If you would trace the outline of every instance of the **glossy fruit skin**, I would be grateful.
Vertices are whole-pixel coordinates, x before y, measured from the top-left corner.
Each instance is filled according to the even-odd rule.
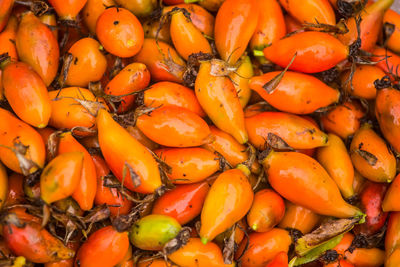
[[[280,70],[275,72],[269,72],[261,76],[256,76],[250,79],[249,85],[251,89],[255,91],[272,106],[281,111],[298,114],[308,114],[334,103],[338,101],[340,96],[340,92],[328,86],[316,78],[310,75],[290,71],[286,72],[278,85],[273,92],[269,93],[262,87],[267,83],[280,74]]]
[[[235,167],[239,164],[244,162],[249,159],[250,153],[246,150],[246,146],[240,143],[230,135],[214,126],[210,126],[211,133],[215,139],[211,142],[202,146],[204,148],[212,152],[217,152],[223,156],[225,160],[227,160],[229,164],[233,167]],[[257,174],[260,172],[261,168],[259,163],[256,160],[251,167],[251,171]]]
[[[231,169],[220,174],[211,187],[209,192],[206,197],[204,205],[201,214],[201,221],[200,236],[203,242],[204,243],[213,240],[216,236],[229,228],[236,222],[243,218],[250,208],[253,201],[254,195],[250,184],[245,174],[240,169]]]
[[[132,63],[127,66],[118,73],[106,86],[104,90],[106,94],[115,96],[122,95],[130,94],[136,91],[142,90],[148,86],[150,82],[150,73],[145,64],[139,63]],[[118,112],[125,112],[132,108],[134,104],[134,100],[137,98],[133,95],[130,95],[121,97],[121,103],[118,108]]]
[[[153,84],[148,90],[144,91],[143,96],[143,104],[147,106],[155,107],[168,105],[172,105],[180,107],[185,108],[195,113],[201,117],[205,117],[206,115],[204,111],[200,105],[195,95],[194,91],[180,84],[172,82],[165,81]]]
[[[385,239],[385,251],[387,256],[391,255],[394,251],[398,249],[400,244],[400,231],[399,233],[400,225],[400,213],[398,212],[394,212],[390,213],[388,221],[386,234]]]
[[[328,136],[317,128],[313,123],[299,116],[292,114],[280,112],[263,112],[254,116],[246,118],[245,119],[246,128],[249,135],[250,143],[259,149],[263,150],[265,147],[267,138],[269,133],[273,133],[281,138],[291,147],[295,149],[308,149],[327,145],[328,140]]]
[[[95,82],[100,80],[105,72],[107,64],[106,58],[105,57],[100,50],[101,46],[99,42],[92,38],[83,38],[78,41],[72,45],[68,52],[73,56],[72,62],[70,66],[66,80],[66,85],[71,86],[84,87],[84,88],[88,86],[89,82]]]
[[[58,39],[58,30],[56,26],[57,26],[57,18],[56,14],[52,13],[46,13],[38,17],[42,23],[43,23],[50,27],[54,27],[55,28],[51,28],[51,30],[57,41]]]
[[[244,252],[241,262],[243,267],[263,267],[271,261],[276,255],[282,251],[287,253],[290,245],[292,241],[290,236],[288,232],[282,229],[275,228],[267,232],[261,233],[253,233],[249,234],[249,243],[248,250]],[[242,254],[247,242],[246,240],[243,240],[239,247],[238,251],[236,253],[235,258],[237,258]]]
[[[286,38],[278,40],[268,47],[263,50],[265,58],[284,68],[290,63],[296,52],[298,54],[289,68],[291,70],[307,73],[313,73],[325,71],[335,66],[340,62],[346,59],[348,56],[349,51],[347,46],[343,45],[340,41],[328,33],[308,31],[310,32],[302,32],[294,34]]]
[[[333,134],[328,134],[328,145],[324,147],[318,148],[316,157],[319,163],[325,168],[328,173],[337,184],[342,194],[346,198],[351,198],[354,194],[353,186],[354,174],[354,168],[346,147],[341,138]]]
[[[124,181],[124,185],[129,189],[137,192],[146,194],[153,193],[157,188],[161,186],[161,180],[157,163],[149,151],[123,128],[113,120],[110,114],[105,110],[101,109],[98,114],[97,118],[98,130],[98,136],[101,150],[104,157],[113,174],[117,177],[119,181]],[[140,186],[135,186],[128,169],[124,178],[123,171],[126,162],[140,178]]]
[[[384,225],[386,221],[388,214],[387,212],[383,212],[382,207],[382,202],[384,197],[387,190],[388,185],[380,183],[375,183],[368,181],[365,186],[360,196],[362,210],[366,213],[365,223],[357,225],[353,232],[360,233],[366,235],[372,235],[380,230]]]
[[[400,124],[399,120],[400,116],[400,105],[398,101],[400,101],[400,93],[398,90],[391,88],[386,88],[378,91],[378,92],[375,104],[375,114],[379,124],[381,130],[385,138],[397,152],[400,152],[400,143],[397,137],[400,132]]]
[[[167,173],[168,177],[173,183],[180,184],[189,184],[202,181],[216,172],[220,169],[220,160],[217,155],[203,148],[167,148],[154,151],[162,160],[172,168],[171,173]]]
[[[348,251],[344,254],[347,261],[358,267],[378,267],[384,265],[385,253],[383,250],[376,248],[357,248],[351,253]]]
[[[92,34],[96,34],[96,23],[99,16],[103,13],[106,8],[110,6],[114,6],[115,4],[114,0],[100,0],[102,1],[94,0],[87,0],[87,2],[82,11],[82,16],[86,26]]]
[[[201,63],[199,72],[198,73],[195,84],[195,92],[201,106],[209,117],[218,128],[232,135],[241,144],[248,142],[248,138],[244,123],[244,113],[235,88],[229,78],[224,76],[215,76],[210,73],[215,63],[212,61],[210,62],[205,62]]]
[[[145,38],[143,44],[143,46],[139,53],[133,58],[134,61],[144,63],[148,68],[151,74],[152,79],[156,81],[168,81],[182,83],[183,79],[183,74],[186,68],[186,64],[184,60],[179,56],[174,48],[168,44],[158,40],[158,47],[156,40],[149,38]]]
[[[74,267],[93,267],[97,266],[112,267],[119,263],[123,259],[127,252],[129,247],[129,242],[128,233],[126,232],[119,233],[111,226],[106,226],[92,233],[86,241],[82,245],[79,249],[76,256],[75,263]]]
[[[74,251],[64,246],[62,242],[50,234],[46,229],[42,228],[39,223],[21,218],[16,213],[8,213],[6,225],[3,229],[3,236],[7,246],[15,255],[22,256],[28,260],[35,263],[42,263],[64,259],[68,259],[74,257]],[[23,226],[19,225],[20,222]]]
[[[397,175],[394,180],[390,185],[384,198],[382,204],[382,210],[386,212],[393,211],[400,211],[400,202],[399,198],[400,194],[400,182],[399,175]]]
[[[230,264],[224,264],[222,253],[219,247],[214,243],[210,242],[204,245],[199,238],[190,238],[187,244],[178,250],[169,255],[168,254],[168,258],[175,263],[182,267],[203,266],[215,267],[228,266],[234,267],[236,265],[234,263]]]
[[[263,49],[268,45],[280,39],[285,36],[286,32],[286,27],[284,17],[280,6],[277,0],[256,0],[259,10],[259,14],[258,23],[255,30],[250,42],[250,49]]]
[[[154,206],[153,204],[152,214],[156,214],[165,215],[175,218],[180,225],[184,225],[192,220],[199,215],[200,215],[203,204],[210,187],[207,182],[202,182],[200,183],[191,184],[185,185],[179,185],[173,189],[167,192],[155,201]]]
[[[279,223],[282,219],[285,213],[285,204],[283,199],[277,193],[270,189],[264,189],[255,193],[253,202],[249,212],[247,215],[247,222],[250,227],[257,232],[266,232],[270,230]]]
[[[385,13],[383,19],[383,24],[387,23],[391,24],[395,26],[394,32],[392,34],[386,42],[387,47],[392,51],[399,53],[400,51],[400,47],[399,43],[400,37],[400,14],[394,10],[388,9]]]
[[[375,133],[370,124],[365,124],[355,134],[350,147],[350,153],[353,164],[356,170],[364,177],[374,182],[390,182],[394,179],[396,172],[396,160],[393,154],[389,149],[383,139]],[[371,164],[357,152],[359,150],[366,151],[375,156],[376,160],[375,164]]]
[[[58,148],[58,153],[61,154],[71,152],[83,152],[82,172],[79,184],[77,188],[71,196],[77,201],[79,205],[82,210],[90,210],[93,206],[93,202],[95,197],[97,185],[96,170],[95,166],[91,157],[87,150],[74,138],[70,132],[66,132],[68,133],[61,134],[59,143]]]
[[[126,198],[121,195],[116,188],[110,188],[103,185],[103,177],[109,174],[110,171],[104,159],[97,155],[92,155],[92,159],[94,163],[96,168],[97,180],[97,188],[95,197],[94,202],[96,205],[100,205],[104,204],[108,205],[112,217],[115,217],[119,215],[123,215],[128,214],[134,204]]]
[[[8,195],[8,177],[6,169],[3,165],[3,164],[0,163],[0,202],[0,210],[4,205]]]
[[[328,0],[308,0],[304,1],[298,0],[279,0],[280,4],[295,18],[301,23],[317,23],[317,20],[319,23],[326,24],[335,25],[336,23],[335,14],[333,9]]]
[[[172,13],[171,18],[170,28],[170,32],[171,38],[175,48],[182,57],[186,60],[188,60],[188,58],[191,54],[203,52],[204,53],[212,53],[211,47],[207,39],[203,35],[201,31],[187,18],[185,16],[183,12],[180,10]]]
[[[172,6],[168,6],[163,8],[163,12],[164,14],[169,11],[170,11],[175,7],[186,9],[190,14],[190,18],[194,26],[201,31],[204,35],[209,37],[213,37],[214,33],[214,25],[215,19],[213,15],[211,14],[205,9],[197,4],[189,4],[183,3],[185,4],[180,4]]]
[[[40,182],[41,198],[48,204],[52,203],[56,201],[60,200],[72,195],[76,190],[79,185],[81,179],[84,155],[82,152],[67,152],[59,155],[47,164],[42,173],[40,178]]]
[[[256,0],[225,0],[219,9],[216,17],[214,30],[215,44],[221,58],[229,64],[234,65],[243,54],[257,26],[259,11]]]
[[[246,105],[247,105],[250,100],[252,92],[249,86],[249,82],[250,78],[254,76],[253,65],[251,61],[249,56],[243,56],[240,60],[240,65],[237,69],[237,70],[229,74],[229,78],[230,78],[236,90],[240,103],[243,109]]]
[[[325,131],[333,133],[339,136],[343,139],[345,139],[352,135],[359,129],[361,124],[360,119],[364,117],[365,113],[362,107],[358,102],[352,101],[347,101],[342,104],[337,106],[321,117],[321,122]]]
[[[157,7],[157,1],[155,0],[116,0],[117,3],[124,8],[125,8],[131,12],[136,16],[141,17],[146,17],[150,15]]]
[[[376,62],[376,66],[380,68],[386,73],[388,74],[392,73],[398,76],[399,76],[400,72],[399,68],[400,62],[400,56],[390,51],[383,48],[377,46],[371,53],[374,55],[377,55],[377,57],[373,57],[372,60]],[[381,59],[385,58],[385,60]]]
[[[394,0],[379,0],[374,3],[370,5],[368,5],[361,11],[359,15],[362,19],[360,25],[361,49],[367,51],[371,51],[375,46],[380,34],[382,27],[383,18],[385,10],[390,8]],[[356,21],[354,17],[352,17],[345,22],[349,30],[348,33],[339,35],[338,38],[340,40],[346,45],[350,45],[355,42],[358,36]]]
[[[15,61],[18,60],[18,54],[17,54],[15,42],[18,25],[18,21],[16,17],[15,16],[11,16],[8,20],[6,26],[3,31],[0,32],[0,54],[2,54],[7,52],[11,59],[11,60]]]
[[[283,218],[279,224],[279,227],[284,229],[288,228],[300,230],[304,234],[306,234],[313,230],[315,226],[319,223],[321,217],[312,211],[308,209],[298,205],[292,203],[287,200],[285,204],[286,209],[285,214]]]
[[[400,249],[396,249],[393,253],[386,257],[385,262],[385,266],[388,267],[394,267],[399,266],[400,262]]]
[[[26,156],[35,163],[36,163],[37,167],[33,167],[29,170],[29,174],[35,172],[38,168],[42,168],[44,166],[46,154],[44,143],[39,133],[30,126],[17,118],[8,111],[0,108],[0,129],[2,129],[2,133],[0,137],[0,145],[8,147],[14,147],[14,142],[18,141],[27,146],[29,145]],[[22,171],[17,158],[14,153],[9,149],[4,147],[0,147],[0,159],[6,167],[18,173],[22,173]]]
[[[96,101],[96,97],[87,89],[76,87],[69,87],[59,90],[49,92],[49,96],[51,100],[52,113],[48,124],[58,129],[71,129],[77,126],[81,126],[86,127],[91,129],[95,129],[95,117],[91,114],[81,105],[75,100],[73,98],[80,99],[78,100]]]
[[[0,6],[0,32],[3,30],[7,23],[9,19],[12,9],[14,2],[14,0],[5,0],[4,2],[3,0]]]
[[[302,24],[295,19],[295,18],[288,14],[285,14],[284,18],[285,18],[286,29],[287,33],[292,33],[296,31],[303,31],[302,26]]]
[[[25,196],[23,189],[23,182],[24,176],[20,175],[22,174],[13,173],[8,177],[7,188],[8,189],[7,194],[4,205],[9,206],[14,204],[18,204],[24,202]]]
[[[279,252],[268,265],[265,266],[267,267],[287,267],[288,265],[288,256],[286,252],[282,251],[283,252]]]
[[[25,122],[35,127],[42,128],[47,126],[51,113],[51,105],[49,96],[45,85],[40,77],[28,64],[21,62],[9,63],[3,70],[2,78],[5,96],[16,114]]]
[[[12,61],[17,61],[18,57],[15,42],[17,29],[18,27],[18,22],[16,17],[15,16],[11,16],[8,21],[6,27],[4,31],[0,32],[0,54],[8,53],[8,55]],[[0,100],[4,100],[4,91],[2,79],[2,70],[0,70]]]
[[[57,14],[60,18],[62,20],[76,20],[76,17],[86,4],[87,0],[70,0],[66,1],[60,0],[49,0],[49,2],[55,10]]]
[[[32,12],[24,14],[19,25],[16,38],[16,45],[19,57],[20,60],[30,65],[43,80],[46,86],[49,86],[54,79],[57,73],[59,61],[59,47],[56,39],[51,30],[36,17]]]
[[[209,142],[211,133],[207,124],[203,119],[196,114],[186,109],[175,106],[164,106],[154,110],[149,114],[139,116],[137,120],[137,126],[148,138],[161,145],[172,147],[188,147],[199,146]]]
[[[96,28],[96,34],[99,40],[106,50],[115,56],[124,57],[131,57],[137,54],[143,45],[144,35],[143,29],[138,19],[129,11],[123,8],[112,7],[105,10],[100,16],[97,21]]]
[[[172,239],[175,238],[181,229],[181,225],[172,217],[166,215],[152,214],[143,217],[134,223],[130,231],[130,240],[133,245],[141,249],[146,250],[155,250],[153,251],[161,250],[166,243]]]
[[[354,239],[354,235],[352,233],[348,232],[346,233],[344,233],[343,237],[339,243],[332,249],[335,250],[339,255],[343,256],[345,252],[347,252],[352,243]]]
[[[371,65],[357,65],[352,81],[353,88],[354,90],[351,89],[351,85],[349,79],[348,81],[350,75],[350,71],[344,72],[341,76],[342,87],[351,95],[369,100],[375,99],[377,91],[374,85],[374,81],[378,79],[382,79],[385,74],[381,69],[375,66]]]
[[[265,171],[267,175],[270,185],[284,198],[294,203],[305,207],[319,214],[324,215],[332,216],[340,218],[345,218],[362,215],[362,212],[357,208],[349,204],[344,201],[336,184],[326,171],[317,161],[310,157],[301,153],[295,152],[279,152],[271,151],[263,161]],[[303,192],[301,195],[297,192]]]

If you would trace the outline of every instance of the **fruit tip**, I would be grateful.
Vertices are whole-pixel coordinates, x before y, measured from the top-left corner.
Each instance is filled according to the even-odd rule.
[[[205,246],[208,242],[208,238],[204,237],[201,237],[201,241]]]

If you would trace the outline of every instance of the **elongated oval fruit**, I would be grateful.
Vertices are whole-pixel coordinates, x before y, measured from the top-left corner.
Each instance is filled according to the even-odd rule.
[[[57,261],[65,259],[69,259],[74,257],[74,251],[64,246],[62,242],[51,234],[37,222],[30,218],[26,220],[15,213],[11,211],[3,216],[3,222],[6,227],[3,227],[2,233],[6,244],[15,255],[24,257],[28,260],[35,263],[45,263],[51,261]],[[36,218],[38,217],[30,216]]]
[[[236,263],[229,264],[225,264],[223,258],[221,250],[215,243],[210,242],[204,245],[199,238],[190,238],[187,244],[182,247],[168,256],[170,260],[182,267],[204,266],[213,267],[234,267]]]
[[[399,42],[400,38],[400,14],[392,9],[388,9],[385,13],[383,19],[384,26],[389,24],[390,25],[394,25],[394,31],[386,41],[386,44],[388,48],[392,51],[399,53],[400,51],[400,46]]]
[[[240,61],[240,64],[236,71],[233,72],[229,74],[229,78],[230,78],[235,88],[240,102],[243,109],[249,102],[252,92],[249,86],[249,82],[250,78],[254,76],[254,74],[253,65],[249,56],[243,56]]]
[[[327,146],[318,148],[317,153],[317,159],[320,164],[325,168],[328,173],[337,184],[342,194],[345,198],[351,198],[354,194],[353,186],[354,174],[354,168],[351,160],[345,145],[341,139],[337,136],[333,134],[328,134],[329,141]]]
[[[341,43],[338,39],[327,33],[311,31],[306,32],[301,32],[279,40],[275,42],[270,46],[264,49],[264,56],[269,60],[282,67],[287,67],[297,52],[297,54],[293,62],[288,69],[306,73],[313,73],[325,71],[335,66],[340,62],[346,59],[349,54],[349,48]]]
[[[231,169],[220,174],[211,187],[205,201],[201,215],[201,224],[200,235],[201,239],[204,244],[214,239],[219,234],[223,232],[233,225],[236,222],[243,218],[250,208],[253,201],[254,194],[250,184],[245,174],[240,169]]]
[[[55,10],[57,14],[60,18],[62,20],[68,20],[75,21],[76,17],[85,5],[87,1],[88,0],[70,0],[66,1],[58,0],[49,0],[49,2]]]
[[[382,209],[384,212],[395,211],[400,211],[400,175],[397,175],[391,184],[386,193],[383,200],[382,205]]]
[[[101,150],[108,165],[113,173],[127,188],[136,192],[148,194],[153,192],[162,185],[157,163],[146,147],[139,142],[122,127],[112,119],[111,115],[105,110],[101,109],[98,113],[97,118],[98,132],[98,136]]]
[[[172,82],[165,81],[153,84],[148,90],[144,91],[143,96],[143,104],[150,107],[156,107],[168,105],[172,105],[181,107],[189,110],[195,113],[201,117],[205,117],[206,115],[199,103],[195,95],[194,91],[180,84]]]
[[[273,259],[279,252],[283,251],[287,253],[289,251],[289,247],[292,241],[288,231],[279,228],[275,228],[267,232],[260,233],[254,232],[249,235],[248,240],[244,239],[241,243],[236,253],[235,258],[237,258],[242,255],[242,267],[263,267],[267,263]],[[247,241],[249,245],[247,250],[245,251]]]
[[[46,86],[49,86],[57,74],[59,61],[59,48],[58,43],[50,29],[37,18],[32,12],[25,13],[20,22],[16,38],[16,45],[19,57],[20,60],[30,65],[43,80]]]
[[[370,180],[376,182],[390,182],[394,179],[396,172],[396,161],[395,157],[388,147],[384,140],[374,132],[370,124],[364,124],[355,134],[350,147],[350,155],[355,168],[361,175]]]
[[[224,76],[216,76],[211,73],[212,69],[218,66],[219,62],[217,61],[213,61],[209,62],[203,62],[200,67],[200,69],[195,82],[195,92],[200,104],[206,113],[217,127],[230,134],[240,143],[247,143],[248,138],[244,123],[244,113],[235,88],[229,78]]]
[[[0,127],[1,131],[0,140],[0,160],[10,169],[18,173],[23,173],[27,175],[34,172],[40,168],[43,168],[45,161],[46,154],[44,142],[39,133],[30,126],[17,118],[10,112],[4,109],[0,108]],[[15,148],[15,143],[19,143],[27,147],[25,158],[32,161],[34,164],[30,166],[26,166],[19,160],[14,152],[9,148]]]
[[[284,229],[288,228],[300,230],[304,235],[312,231],[319,222],[321,217],[309,209],[303,207],[299,205],[294,204],[288,201],[286,201],[285,205],[286,209],[285,214],[282,220],[279,224],[280,228]]]
[[[94,114],[89,113],[87,109],[78,102],[81,101],[87,101],[92,102],[96,101],[96,97],[88,89],[76,87],[68,87],[62,89],[49,92],[49,96],[51,100],[52,112],[50,119],[49,124],[50,125],[58,129],[71,129],[78,126],[92,129],[96,129],[96,125],[95,123],[96,119]]]
[[[295,19],[301,23],[314,23],[312,24],[318,23],[334,25],[336,24],[335,14],[333,9],[328,0],[279,0],[284,9],[290,13]]]
[[[328,86],[318,79],[310,75],[289,71],[285,73],[276,88],[272,89],[274,91],[269,91],[268,87],[263,87],[269,82],[278,75],[281,73],[277,71],[275,72],[268,72],[261,76],[257,76],[252,78],[249,83],[250,88],[255,91],[272,106],[282,111],[298,114],[306,114],[311,113],[319,109],[335,103],[339,100],[340,95],[339,91]]]
[[[229,64],[234,65],[245,51],[250,40],[253,35],[257,25],[259,15],[257,1],[255,0],[226,0],[218,10],[215,22],[215,31],[214,35],[216,47],[221,58]]]
[[[259,232],[266,232],[271,229],[281,221],[285,213],[285,206],[284,201],[280,195],[270,189],[264,189],[259,191],[255,194],[253,203],[251,208],[247,216],[247,220],[248,224],[254,231]]]
[[[84,154],[81,152],[70,152],[61,154],[48,163],[44,169],[41,175],[40,180],[40,186],[41,198],[48,204],[52,203],[56,201],[60,200],[72,195],[78,187],[81,177],[82,172],[83,158]]]
[[[200,53],[212,53],[211,47],[207,39],[203,35],[199,29],[185,16],[182,10],[178,10],[173,12],[171,16],[170,31],[171,38],[175,48],[182,57],[186,60],[188,60],[188,58],[191,54]]]
[[[368,5],[358,14],[361,20],[360,25],[357,25],[356,18],[354,17],[349,18],[346,22],[346,24],[349,30],[347,33],[339,35],[338,38],[340,40],[346,45],[350,45],[356,41],[359,37],[361,40],[361,49],[367,51],[371,51],[375,46],[382,28],[384,14],[387,9],[393,4],[394,0],[376,0],[375,3]],[[358,26],[359,28],[359,33],[358,30]]]
[[[145,114],[138,117],[136,126],[150,139],[161,145],[172,147],[190,147],[202,145],[211,141],[211,135],[209,127],[205,121],[198,115],[184,108],[173,106],[164,106],[154,110],[149,114]]]
[[[272,137],[277,136],[283,140],[288,146],[294,149],[309,149],[327,145],[328,141],[328,136],[320,130],[311,122],[299,116],[292,114],[281,112],[263,112],[245,119],[246,126],[249,137],[250,143],[262,151],[267,145],[274,145],[271,139]]]
[[[203,148],[172,148],[168,149],[159,149],[154,152],[167,164],[172,168],[171,173],[167,174],[169,178],[173,183],[180,184],[195,183],[204,180],[219,170],[220,166],[219,158],[213,153]]]
[[[142,218],[134,223],[130,231],[130,240],[133,245],[141,249],[148,250],[161,250],[166,243],[175,237],[180,232],[181,226],[174,218],[166,215],[151,214]]]
[[[2,79],[4,89],[4,93],[13,110],[22,120],[35,127],[42,128],[46,127],[49,121],[51,114],[51,105],[49,95],[46,87],[39,75],[27,64],[22,62],[9,63],[3,70]]]
[[[375,103],[375,114],[379,124],[382,133],[386,139],[392,146],[397,152],[400,152],[400,142],[399,138],[400,134],[400,92],[393,88],[386,88],[378,91],[377,96]]]
[[[336,184],[333,180],[320,164],[312,158],[304,154],[296,152],[279,152],[271,151],[263,160],[264,167],[270,184],[281,196],[294,203],[305,207],[319,214],[341,218],[345,218],[357,216],[361,216],[362,212],[357,208],[349,204],[344,201]]]
[[[203,204],[210,187],[206,181],[199,183],[184,185],[179,185],[173,189],[167,192],[155,201],[152,211],[153,214],[158,214],[170,216],[174,218],[182,225],[187,223],[199,215],[200,215]]]
[[[217,152],[223,156],[228,162],[231,166],[236,167],[238,164],[243,163],[249,159],[250,155],[249,151],[247,150],[245,145],[241,144],[234,138],[230,135],[214,126],[210,127],[211,132],[215,139],[211,143],[203,145],[203,149],[204,148],[212,152]],[[255,161],[251,167],[251,172],[258,174],[262,168],[258,162],[259,161]]]
[[[115,266],[123,259],[127,252],[129,248],[129,240],[127,232],[118,232],[111,226],[106,226],[92,233],[86,241],[82,245],[79,249],[76,256],[75,261],[75,267],[79,267],[90,266],[88,267],[101,266],[110,267]]]
[[[61,134],[58,147],[58,153],[61,154],[71,152],[82,152],[83,154],[82,171],[80,180],[79,185],[75,191],[73,192],[72,197],[77,201],[79,205],[82,210],[90,210],[93,206],[97,185],[96,168],[90,155],[86,149],[74,138],[70,132]]]
[[[250,42],[250,49],[262,49],[269,45],[275,41],[281,39],[286,33],[286,27],[284,18],[282,10],[277,0],[256,0],[259,10],[259,14],[258,23]]]

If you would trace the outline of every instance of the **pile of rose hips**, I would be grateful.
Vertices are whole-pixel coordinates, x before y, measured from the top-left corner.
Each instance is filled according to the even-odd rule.
[[[230,266],[255,267],[323,266],[330,267],[400,267],[400,259],[400,150],[400,14],[390,9],[393,0],[69,0],[0,0],[0,266],[91,267],[156,267],[171,266],[194,267]]]

